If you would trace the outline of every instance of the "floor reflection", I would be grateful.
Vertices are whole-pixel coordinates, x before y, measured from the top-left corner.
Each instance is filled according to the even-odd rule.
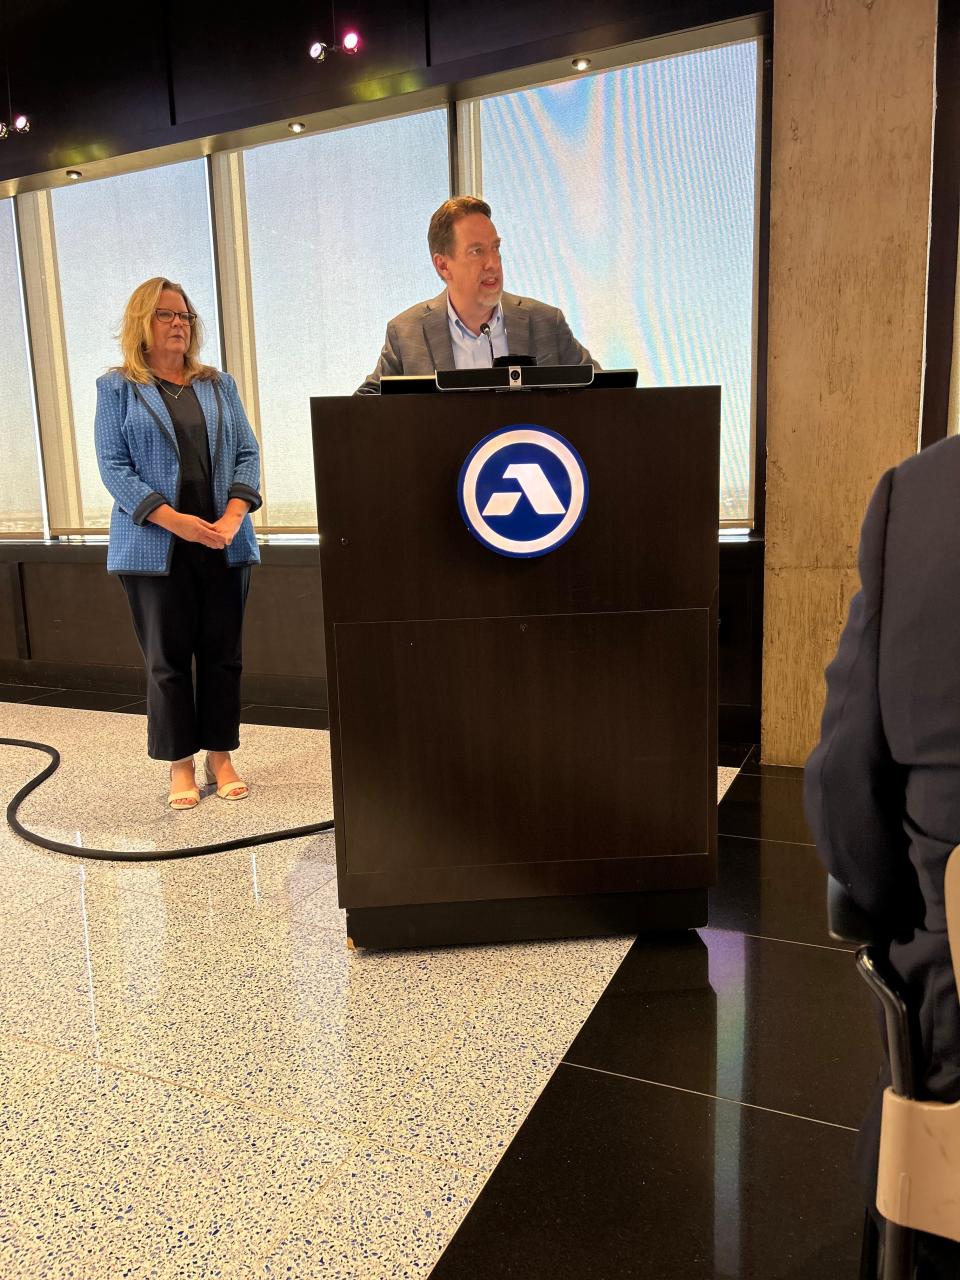
[[[51,1275],[312,1275],[321,1257],[325,1280],[362,1280],[429,1269],[492,1170],[632,942],[628,938],[383,954],[350,952],[336,894],[333,840],[316,836],[214,856],[144,864],[72,859],[27,846],[0,831],[0,900],[4,945],[0,955],[0,1275],[35,1280]],[[59,743],[64,772],[32,800],[26,824],[81,845],[137,849],[221,838],[236,827],[293,826],[319,816],[324,790],[291,785],[311,731],[268,726],[255,730],[260,753],[250,803],[240,807],[205,800],[195,815],[172,815],[164,809],[162,777],[153,804],[139,777],[143,727],[138,717],[17,705],[11,735]],[[11,795],[33,773],[35,761],[0,751],[0,788]],[[106,776],[112,782],[83,832],[68,817],[86,804],[91,785]]]
[[[319,836],[206,858],[142,865],[74,860],[33,849],[0,831],[0,1275],[38,1280],[47,1275],[292,1276],[353,1280],[432,1272],[437,1280],[520,1275],[526,1280],[630,1280],[835,1280],[856,1270],[860,1208],[852,1173],[852,1143],[878,1057],[872,1012],[848,953],[830,943],[822,924],[823,876],[804,828],[798,776],[785,769],[766,774],[755,762],[734,780],[720,806],[720,882],[712,897],[710,928],[692,934],[384,954],[348,952],[336,891],[332,838]],[[143,727],[137,716],[7,704],[4,731],[64,744],[65,769],[58,785],[32,801],[31,824],[92,844],[156,847],[213,839],[255,822],[292,825],[326,816],[325,774],[303,789],[292,781],[309,751],[326,752],[326,734],[275,725],[244,731],[259,750],[249,806],[202,805],[192,819],[164,812],[162,777],[155,798],[143,797],[138,765]],[[103,776],[113,779],[91,827],[78,835],[71,815]],[[32,774],[34,764],[0,751],[0,788],[10,795]]]

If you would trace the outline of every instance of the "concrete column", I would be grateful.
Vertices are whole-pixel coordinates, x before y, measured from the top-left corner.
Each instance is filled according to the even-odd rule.
[[[767,762],[800,765],[817,739],[824,692],[823,669],[833,654],[858,579],[856,567],[859,528],[871,493],[882,472],[918,448],[923,353],[937,0],[775,0],[771,191],[767,501],[762,752]]]

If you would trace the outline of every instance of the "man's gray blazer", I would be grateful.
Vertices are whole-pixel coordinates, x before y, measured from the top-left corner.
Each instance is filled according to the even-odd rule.
[[[415,375],[432,374],[437,370],[452,370],[456,368],[450,334],[446,290],[435,298],[415,305],[388,322],[385,342],[377,366],[354,394],[378,394],[380,377],[388,375]],[[504,293],[501,299],[509,354],[530,355],[542,366],[597,363],[573,335],[561,311],[540,301]]]

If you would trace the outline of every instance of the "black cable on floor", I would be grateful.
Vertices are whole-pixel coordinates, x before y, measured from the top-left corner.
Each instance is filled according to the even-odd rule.
[[[306,836],[332,830],[334,826],[333,820],[276,831],[267,832],[211,844],[168,850],[137,852],[86,848],[48,839],[24,827],[17,817],[18,810],[25,798],[55,772],[60,765],[60,755],[56,748],[44,743],[0,737],[0,746],[16,746],[44,752],[50,757],[50,763],[37,775],[20,789],[7,806],[6,819],[11,829],[24,840],[49,850],[76,857],[115,861],[138,862],[161,861],[208,855],[266,843]]]

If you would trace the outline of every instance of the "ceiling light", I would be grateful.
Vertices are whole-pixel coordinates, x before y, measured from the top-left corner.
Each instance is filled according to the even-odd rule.
[[[310,46],[309,53],[310,58],[319,64],[325,62],[329,54],[340,53],[351,55],[359,53],[362,41],[358,32],[354,29],[349,29],[344,35],[341,43],[329,45],[321,41],[316,41]]]
[[[305,123],[301,121],[295,121],[288,123],[287,127],[290,132],[294,134],[299,134],[305,131],[306,127]]]
[[[66,173],[66,177],[75,182],[83,177],[82,171],[75,169],[69,169],[65,171]]]
[[[584,56],[578,56],[572,60],[572,65],[575,70],[580,71],[586,71],[591,65],[591,59]]]
[[[27,134],[30,130],[30,122],[28,117],[24,114],[18,114],[12,117],[11,124],[0,120],[0,141],[9,137],[12,131],[19,134]]]

